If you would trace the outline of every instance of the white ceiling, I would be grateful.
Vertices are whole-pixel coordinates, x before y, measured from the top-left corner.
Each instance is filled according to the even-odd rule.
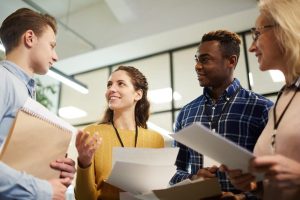
[[[17,9],[23,7],[27,7],[46,12],[56,17],[59,22],[59,29],[57,41],[58,45],[57,50],[60,60],[69,60],[76,57],[81,54],[88,54],[123,43],[136,40],[189,26],[224,16],[256,8],[256,4],[257,0],[0,0],[0,21],[2,21],[11,13]],[[65,67],[60,65],[60,69],[69,74],[90,69],[95,68],[95,64],[84,66],[84,69],[74,70],[74,66]],[[88,59],[83,62],[89,63]],[[99,60],[104,59],[99,56]],[[97,63],[98,67],[101,63]]]

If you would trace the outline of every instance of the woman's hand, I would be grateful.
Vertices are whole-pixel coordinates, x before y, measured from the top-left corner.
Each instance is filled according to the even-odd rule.
[[[83,168],[87,168],[91,163],[95,152],[100,145],[102,141],[102,138],[100,138],[97,131],[92,137],[89,132],[85,133],[86,132],[79,131],[79,132],[76,137],[76,146],[78,153],[78,165]]]
[[[274,184],[278,187],[283,188],[300,187],[300,163],[296,161],[286,157],[282,155],[271,155],[269,156],[265,156],[257,157],[250,162],[250,170],[253,172],[263,173],[265,174],[265,178],[268,179],[270,184]]]

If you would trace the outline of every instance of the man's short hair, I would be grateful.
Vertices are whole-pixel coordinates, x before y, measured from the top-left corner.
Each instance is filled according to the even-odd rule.
[[[239,58],[240,52],[240,46],[241,40],[239,36],[236,33],[225,30],[216,30],[218,31],[214,31],[204,34],[201,40],[201,42],[200,44],[207,41],[218,41],[220,44],[220,49],[224,57],[231,57],[229,56],[236,55],[238,59]]]
[[[6,50],[6,53],[10,52],[13,49],[18,46],[21,36],[28,30],[32,30],[37,36],[41,35],[47,26],[50,26],[53,30],[56,35],[57,30],[57,26],[55,18],[47,14],[43,14],[39,13],[27,8],[22,8],[17,10],[6,18],[3,22],[0,28],[0,37],[3,44]]]

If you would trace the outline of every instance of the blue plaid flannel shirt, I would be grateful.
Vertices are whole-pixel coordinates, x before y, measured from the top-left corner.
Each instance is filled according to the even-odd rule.
[[[228,108],[220,117],[217,125],[216,132],[239,145],[240,146],[252,151],[259,136],[267,123],[268,117],[268,112],[274,103],[264,97],[243,88],[242,87],[230,104]],[[212,117],[217,117],[221,114],[223,107],[230,98],[240,86],[240,83],[236,78],[232,83],[224,92],[214,105],[211,97],[210,97],[208,88],[204,88],[203,94],[182,108],[177,118],[175,126],[175,132],[176,132],[195,122],[200,122],[206,127],[211,128],[211,121]],[[203,156],[189,148],[175,141],[173,145],[180,148],[176,161],[177,171],[170,181],[170,185],[180,182],[185,179],[190,178],[197,173],[198,170],[203,167]],[[222,190],[236,193],[240,193],[230,183],[225,174],[218,171],[217,174]],[[205,112],[205,106],[208,111]],[[212,110],[214,106],[214,112]]]

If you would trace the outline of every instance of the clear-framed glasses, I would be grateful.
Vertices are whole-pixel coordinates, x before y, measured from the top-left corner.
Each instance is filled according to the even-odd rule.
[[[274,25],[267,25],[263,26],[251,28],[251,34],[253,41],[257,41],[257,40],[262,33],[261,34],[261,30],[268,28],[272,28],[276,26]]]

